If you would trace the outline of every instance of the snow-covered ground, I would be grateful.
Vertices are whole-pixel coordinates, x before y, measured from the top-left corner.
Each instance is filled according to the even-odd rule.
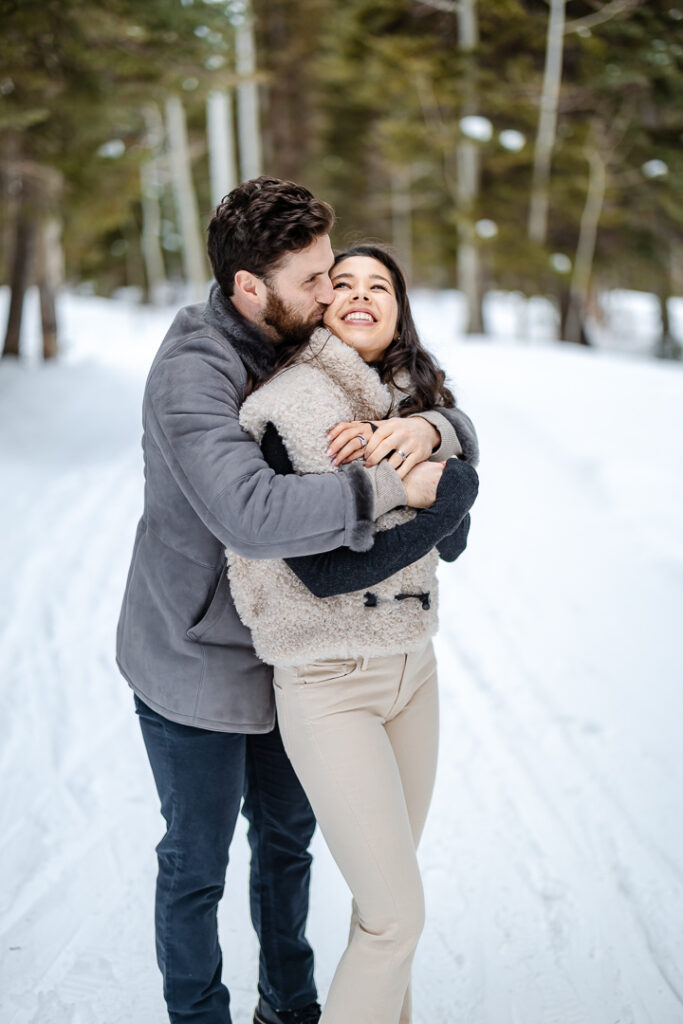
[[[533,342],[513,345],[498,326],[495,340],[451,341],[457,310],[452,295],[416,296],[423,335],[449,369],[462,404],[476,419],[482,446],[481,485],[468,552],[457,564],[442,567],[442,627],[438,640],[443,700],[442,745],[437,791],[421,851],[429,919],[415,963],[415,1024],[681,1024],[683,1018],[683,772],[681,719],[683,578],[683,369],[638,358]],[[67,295],[63,310],[70,349],[58,365],[0,364],[0,557],[0,762],[4,790],[0,808],[0,1019],[7,1024],[163,1024],[165,1015],[154,957],[152,912],[156,844],[162,824],[128,689],[113,666],[114,629],[141,499],[140,400],[147,366],[171,313]],[[235,838],[220,926],[236,1024],[248,1024],[255,1000],[256,948],[247,913],[247,842],[242,827]],[[324,994],[347,933],[348,894],[318,836],[309,934],[318,953],[318,982]]]

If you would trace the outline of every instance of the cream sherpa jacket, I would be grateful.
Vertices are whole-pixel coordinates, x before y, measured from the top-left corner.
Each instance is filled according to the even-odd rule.
[[[255,650],[261,659],[276,666],[291,666],[328,658],[388,655],[418,649],[437,628],[436,550],[373,587],[371,598],[361,591],[327,598],[316,598],[281,559],[253,560],[227,551],[230,583],[235,605],[243,622],[251,629]],[[375,370],[354,350],[325,329],[318,329],[296,363],[248,396],[240,411],[240,424],[259,443],[270,421],[282,438],[296,473],[337,472],[326,455],[328,430],[339,421],[384,419],[404,394],[383,384]],[[416,515],[411,509],[395,509],[377,519],[377,530],[388,529]]]

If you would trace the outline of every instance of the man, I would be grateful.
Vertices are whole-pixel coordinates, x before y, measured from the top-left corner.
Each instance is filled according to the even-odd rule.
[[[440,465],[423,462],[402,479],[386,460],[370,469],[355,461],[336,474],[277,476],[239,425],[238,412],[245,395],[273,366],[276,347],[308,339],[332,297],[330,232],[334,217],[332,209],[292,182],[263,177],[240,185],[219,205],[209,227],[209,254],[216,279],[208,301],[179,311],[151,367],[143,402],[145,493],[118,630],[117,661],[132,689],[167,828],[157,848],[156,945],[170,1020],[176,1024],[230,1024],[229,993],[221,981],[222,962],[216,924],[217,907],[223,892],[229,848],[242,798],[252,852],[250,886],[252,920],[260,942],[259,1001],[254,1017],[255,1024],[315,1024],[321,1014],[313,978],[313,954],[305,938],[313,815],[284,752],[274,716],[270,668],[259,661],[232,602],[225,567],[225,547],[250,557],[283,557],[327,551],[342,545],[364,551],[372,545],[375,518],[390,508],[405,504],[427,508],[434,500]],[[411,444],[427,452],[448,440],[474,453],[476,439],[468,419],[456,409],[410,419]]]

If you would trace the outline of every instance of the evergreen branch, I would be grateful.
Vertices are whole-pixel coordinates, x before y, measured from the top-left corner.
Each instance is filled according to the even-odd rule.
[[[461,12],[461,4],[456,0],[417,0],[418,3],[440,11],[457,14]]]
[[[568,21],[565,26],[565,34],[576,32],[582,29],[590,29],[620,15],[629,13],[642,5],[643,0],[612,0],[594,14]]]

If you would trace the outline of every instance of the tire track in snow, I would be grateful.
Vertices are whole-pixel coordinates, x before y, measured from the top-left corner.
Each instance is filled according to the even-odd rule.
[[[559,728],[563,748],[562,757],[553,759],[554,769],[566,763],[577,776],[584,776],[579,789],[584,793],[591,794],[590,822],[609,821],[613,850],[618,839],[620,847],[628,846],[631,861],[638,846],[641,861],[637,882],[624,886],[625,865],[614,855],[609,858],[609,870],[612,875],[613,891],[628,897],[626,903],[644,939],[650,956],[672,993],[682,1005],[683,980],[677,958],[672,951],[678,949],[683,938],[683,928],[672,923],[682,918],[671,915],[670,892],[678,892],[680,905],[683,892],[683,874],[677,861],[644,830],[643,823],[636,818],[614,786],[596,766],[590,755],[590,744],[579,746],[572,732],[563,721],[559,710],[544,690],[509,624],[496,620],[497,641],[504,648],[506,664],[523,683],[526,699],[523,712],[500,691],[495,695],[500,704],[499,720],[506,723],[509,737],[513,738],[519,756],[524,760],[527,743],[519,744],[518,739],[524,735],[525,719],[535,723],[532,734]],[[459,650],[460,658],[480,685],[483,681],[477,666]],[[527,776],[535,783],[539,782],[527,757]],[[645,875],[650,876],[646,887],[643,880]],[[590,859],[584,866],[590,871]],[[493,681],[489,688],[493,692]]]
[[[558,961],[541,974],[534,972],[535,1008],[545,987],[544,1005],[562,1005],[561,1021],[588,1020],[582,1003],[570,994],[561,999],[557,990],[561,974],[581,976],[583,989],[591,989],[585,973],[571,963],[570,949],[565,948],[573,924],[586,917],[587,906],[568,902],[567,886],[576,888],[576,876],[590,877],[595,869],[592,831],[601,820],[609,821],[610,832],[627,835],[632,858],[634,841],[648,858],[657,854],[649,843],[642,844],[640,830],[630,828],[630,816],[621,814],[606,792],[594,787],[594,770],[563,725],[553,703],[540,696],[534,675],[516,647],[514,632],[503,629],[498,616],[487,607],[479,592],[466,581],[463,586],[468,602],[477,604],[471,615],[483,628],[474,646],[465,634],[456,648],[451,637],[439,638],[450,654],[439,659],[442,665],[463,667],[458,706],[465,719],[459,726],[475,737],[471,749],[485,752],[485,771],[495,766],[499,788],[497,814],[501,813],[500,799],[508,810],[499,829],[499,841],[526,866],[519,877],[529,888],[536,905],[546,906],[546,926]],[[612,914],[616,905],[623,933],[631,933],[628,940],[621,939],[622,953],[632,945],[631,961],[634,966],[646,958],[660,974],[663,963],[674,969],[671,950],[679,948],[677,944],[666,946],[666,913],[662,904],[656,942],[635,934],[621,890],[612,875],[608,900]],[[496,667],[491,676],[477,659],[492,644],[497,650]],[[564,788],[578,789],[578,797],[561,814],[554,804],[562,805]],[[481,781],[481,758],[473,766],[472,789]],[[605,905],[605,894],[595,887],[595,906]],[[599,984],[594,984],[594,996],[587,1005],[600,1005]],[[674,1022],[679,1019],[669,1010],[655,1019]],[[552,775],[543,774],[538,769],[545,759],[552,766]],[[660,878],[657,887],[662,891],[669,882]],[[495,1016],[498,1008],[486,1004],[486,1010]],[[544,1011],[542,1021],[557,1019]],[[585,815],[587,830],[582,829],[581,814]],[[602,1024],[606,1017],[595,1017],[596,1024]],[[457,849],[458,837],[453,837],[453,847]]]
[[[3,989],[23,1006],[35,991],[48,990],[69,964],[86,949],[112,894],[130,884],[131,864],[116,854],[116,832],[127,835],[132,808],[125,802],[110,801],[105,815],[102,798],[107,771],[116,779],[115,763],[102,772],[102,753],[126,748],[134,722],[128,697],[113,662],[114,625],[123,584],[121,577],[140,493],[139,466],[127,458],[113,465],[41,483],[41,501],[24,520],[24,537],[34,539],[21,554],[21,573],[12,574],[14,584],[9,599],[14,611],[2,634],[3,663],[15,665],[15,687],[22,687],[21,700],[11,702],[4,725],[10,735],[3,751],[3,767],[13,766],[19,786],[3,813],[13,825],[2,832],[1,862],[13,867],[14,886],[0,917],[2,932],[10,945],[18,942],[39,915],[42,933],[31,941],[37,967],[24,976],[31,979],[29,990],[20,988],[22,975],[10,979]],[[16,766],[22,762],[21,738],[30,720],[34,737],[25,770],[17,777]],[[71,922],[61,922],[65,900],[80,909]],[[16,1019],[47,1019],[36,1008]],[[149,833],[149,851],[154,850],[150,826],[144,826],[142,835]],[[36,632],[43,642],[31,641]]]

